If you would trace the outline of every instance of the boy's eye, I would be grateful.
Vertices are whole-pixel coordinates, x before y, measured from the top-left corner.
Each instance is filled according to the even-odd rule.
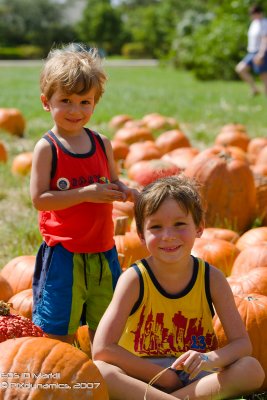
[[[81,103],[85,105],[90,105],[91,103],[91,102],[87,100],[83,100]]]
[[[62,99],[62,102],[67,104],[68,102],[69,104],[70,100],[66,98]]]
[[[151,230],[155,229],[159,229],[162,227],[159,225],[153,225],[148,228]]]

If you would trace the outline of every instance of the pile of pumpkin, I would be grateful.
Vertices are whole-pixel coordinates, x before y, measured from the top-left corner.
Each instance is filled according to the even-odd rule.
[[[140,188],[158,177],[182,173],[198,180],[201,184],[201,191],[206,210],[206,227],[201,238],[197,239],[192,251],[193,255],[203,258],[216,267],[222,270],[227,278],[234,294],[237,306],[253,344],[253,354],[261,363],[267,374],[266,340],[267,336],[267,166],[267,138],[250,138],[244,126],[237,124],[225,125],[217,136],[213,145],[205,150],[200,150],[192,146],[188,137],[180,128],[177,120],[157,114],[149,114],[141,120],[134,120],[130,115],[120,115],[111,119],[109,126],[113,133],[112,145],[118,171],[122,180],[132,187]],[[93,389],[94,399],[103,399],[108,398],[105,384],[97,369],[90,359],[90,347],[87,327],[81,327],[77,333],[77,340],[82,351],[69,345],[43,337],[10,339],[0,344],[0,370],[7,373],[18,364],[19,372],[28,367],[27,372],[37,368],[43,373],[61,372],[61,382],[80,382],[88,382],[89,376],[91,382],[102,382],[98,389]],[[11,302],[15,312],[31,320],[32,312],[32,290],[31,285],[35,256],[24,255],[11,260],[0,272],[0,299]],[[132,202],[113,202],[113,216],[115,228],[114,237],[123,271],[137,260],[148,255],[147,249],[141,242],[136,232]],[[74,399],[76,391],[59,389],[54,392],[57,399]],[[214,321],[215,330],[221,346],[227,340],[216,315]],[[88,396],[89,389],[77,392],[79,397]],[[267,391],[267,376],[261,389]],[[257,221],[257,227],[252,224]]]

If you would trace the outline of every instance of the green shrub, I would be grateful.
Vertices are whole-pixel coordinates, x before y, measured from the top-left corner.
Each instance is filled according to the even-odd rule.
[[[147,57],[147,53],[145,48],[145,44],[140,42],[135,42],[131,43],[125,43],[127,44],[123,45],[122,50],[121,52],[124,57],[129,58],[135,59],[136,58],[145,58]]]
[[[0,47],[0,59],[5,60],[11,59],[15,60],[24,59],[39,59],[44,57],[44,53],[43,49],[37,46],[27,45],[23,45],[25,46],[11,47]]]

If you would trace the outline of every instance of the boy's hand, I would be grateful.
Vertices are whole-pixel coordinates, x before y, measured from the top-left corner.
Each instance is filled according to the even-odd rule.
[[[122,201],[130,201],[135,202],[138,196],[139,196],[139,192],[137,189],[128,187],[124,183],[119,180],[118,180],[114,182],[118,187],[121,192],[124,193],[125,197]]]
[[[90,202],[101,203],[111,203],[115,201],[126,201],[126,194],[121,191],[118,185],[114,183],[110,183],[104,184],[94,183],[83,188],[86,192],[87,196],[86,195],[87,199],[86,201]]]
[[[178,358],[177,359],[172,365],[171,368],[179,370],[183,370],[187,373],[189,374],[189,379],[192,379],[196,377],[201,370],[211,370],[212,368],[208,355],[198,352],[191,350],[189,350]]]

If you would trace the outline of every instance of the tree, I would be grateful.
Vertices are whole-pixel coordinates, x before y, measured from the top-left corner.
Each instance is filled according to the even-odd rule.
[[[122,25],[121,15],[117,8],[112,6],[109,0],[88,0],[84,10],[82,20],[77,24],[76,28],[79,38],[84,42],[92,46],[95,46],[101,48],[106,52],[111,54],[119,52],[124,38],[123,23]]]

